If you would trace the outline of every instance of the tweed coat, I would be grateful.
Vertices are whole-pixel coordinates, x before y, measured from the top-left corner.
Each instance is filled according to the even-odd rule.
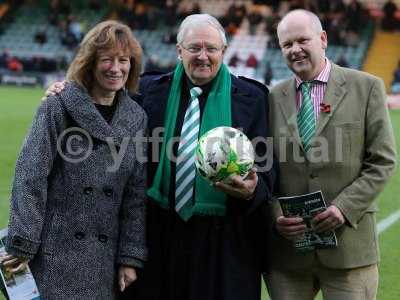
[[[301,253],[295,251],[290,241],[275,234],[271,245],[272,263],[274,268],[298,269],[311,267],[317,258],[322,265],[329,268],[346,269],[370,265],[378,262],[379,254],[375,215],[377,209],[376,198],[394,171],[396,163],[395,141],[385,101],[386,95],[382,80],[369,74],[345,68],[333,64],[324,98],[325,108],[321,110],[312,144],[311,156],[305,157],[297,126],[294,78],[280,83],[270,91],[270,124],[274,141],[274,152],[279,159],[280,171],[279,182],[276,196],[292,196],[322,190],[327,205],[334,204],[340,209],[346,220],[345,224],[335,231],[338,239],[338,248],[317,250],[313,252]],[[275,203],[275,218],[281,214],[279,205]]]
[[[145,236],[145,194],[146,170],[144,162],[136,158],[145,157],[146,149],[143,139],[144,130],[147,126],[147,117],[143,110],[123,91],[118,92],[118,103],[112,120],[109,125],[97,110],[86,91],[73,83],[69,83],[59,95],[53,96],[40,105],[17,162],[11,200],[11,207],[7,251],[14,255],[31,259],[30,264],[43,299],[113,299],[115,295],[116,279],[116,272],[118,265],[141,266],[146,257]],[[115,167],[114,153],[124,153],[119,166]],[[89,154],[86,159],[79,160],[77,156],[80,152]],[[87,151],[90,146],[89,139],[93,143],[91,152]],[[67,129],[73,131],[63,136]],[[138,135],[138,140],[130,139]]]

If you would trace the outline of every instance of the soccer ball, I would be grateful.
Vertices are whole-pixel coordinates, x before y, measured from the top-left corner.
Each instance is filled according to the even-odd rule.
[[[252,144],[244,133],[232,127],[217,127],[207,132],[202,136],[200,138],[196,150],[196,166],[199,174],[211,182],[216,182],[221,181],[230,184],[232,175],[238,175],[245,178],[253,166],[254,164],[254,150]]]

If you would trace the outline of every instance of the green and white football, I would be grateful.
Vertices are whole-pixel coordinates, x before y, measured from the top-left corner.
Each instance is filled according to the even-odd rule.
[[[199,174],[211,182],[216,182],[221,181],[230,184],[232,175],[238,175],[245,178],[253,166],[254,164],[254,150],[252,144],[244,133],[232,127],[217,127],[205,133],[199,140],[196,151],[196,166]]]

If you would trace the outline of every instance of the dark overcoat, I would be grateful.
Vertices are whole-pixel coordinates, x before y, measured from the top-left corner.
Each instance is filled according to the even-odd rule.
[[[149,259],[144,268],[144,274],[139,274],[139,280],[133,287],[130,294],[123,295],[122,299],[151,300],[260,300],[261,284],[260,280],[261,274],[266,268],[267,217],[266,206],[271,194],[275,173],[274,169],[258,172],[259,179],[255,194],[255,198],[249,201],[228,197],[226,215],[222,217],[212,216],[194,216],[187,222],[183,222],[175,212],[173,191],[170,196],[170,209],[161,208],[149,199],[148,204],[148,235]],[[257,137],[264,139],[269,136],[267,124],[268,106],[268,90],[260,83],[247,79],[242,79],[231,75],[232,83],[231,91],[232,127],[241,128],[250,139]],[[151,186],[158,163],[160,143],[157,148],[159,129],[164,126],[164,116],[172,78],[171,74],[143,76],[141,83],[142,105],[149,117],[149,135],[152,145],[150,153],[148,185]],[[184,100],[190,97],[183,87],[175,134],[179,136],[180,128],[187,104]],[[268,157],[266,143],[260,142],[256,148],[257,156],[261,158],[257,163],[260,167],[266,165]],[[170,189],[174,191],[174,163],[171,168],[172,175]],[[202,114],[202,102],[206,99],[200,99],[200,109]],[[270,167],[272,163],[272,153],[270,153]]]
[[[142,108],[122,91],[118,92],[118,103],[112,120],[109,125],[95,107],[86,91],[71,82],[59,95],[53,96],[40,105],[17,162],[12,194],[7,251],[14,255],[31,259],[30,265],[43,299],[113,299],[116,291],[116,272],[118,265],[141,266],[146,257],[145,236],[145,180],[146,170],[143,158],[145,151],[143,134],[147,124],[147,118]]]

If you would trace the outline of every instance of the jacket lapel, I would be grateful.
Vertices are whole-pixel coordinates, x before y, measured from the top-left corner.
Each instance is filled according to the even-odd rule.
[[[332,67],[329,80],[328,81],[327,90],[326,90],[323,103],[330,106],[330,112],[321,112],[317,124],[315,137],[316,136],[320,135],[323,130],[339,105],[343,99],[346,92],[345,84],[345,80],[344,76],[338,66],[332,63]]]
[[[85,130],[93,137],[107,143],[111,137],[116,146],[120,146],[122,141],[125,136],[129,136],[129,128],[133,125],[134,121],[129,119],[129,113],[130,109],[127,102],[131,100],[126,96],[126,92],[118,92],[118,102],[115,114],[114,115],[111,124],[108,124],[96,108],[87,91],[83,88],[74,83],[69,83],[69,88],[67,88],[60,94],[64,107],[72,118],[81,128]]]
[[[288,127],[290,133],[295,139],[301,148],[303,148],[299,133],[297,122],[296,102],[295,101],[296,97],[295,80],[294,78],[289,80],[287,84],[283,87],[282,92],[282,97],[279,102],[280,108],[283,114]]]

